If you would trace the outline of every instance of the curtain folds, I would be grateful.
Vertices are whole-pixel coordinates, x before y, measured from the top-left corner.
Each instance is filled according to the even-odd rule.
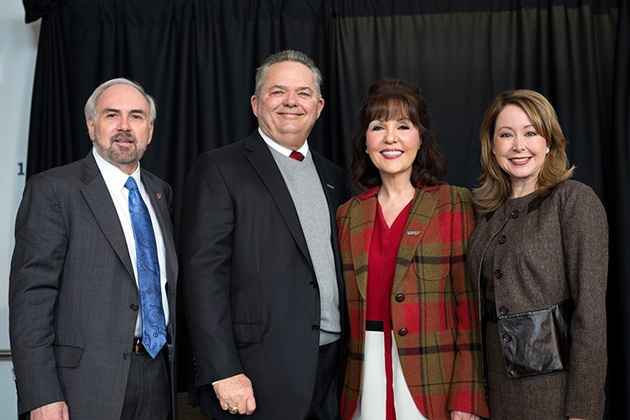
[[[627,357],[630,352],[630,284],[630,247],[627,242],[630,237],[630,219],[626,213],[630,208],[630,1],[620,1],[619,8],[614,66],[612,82],[610,136],[606,139],[605,170],[607,184],[610,186],[604,201],[609,217],[610,245],[611,258],[610,262],[608,300],[608,341],[609,353],[608,394],[612,397],[609,401],[607,419],[630,418],[630,400],[627,395],[630,388],[630,362]]]
[[[143,0],[65,0],[42,20],[29,139],[29,153],[27,176],[47,168],[78,159],[92,147],[86,131],[83,106],[91,91],[105,79],[123,76],[138,81],[155,98],[158,110],[153,142],[142,162],[144,166],[166,179],[175,187],[182,185],[189,165],[199,152],[231,143],[249,134],[257,126],[249,103],[254,87],[254,72],[259,63],[272,52],[286,48],[302,50],[317,59],[320,66],[325,67],[328,16],[331,12],[325,1],[191,1],[153,0],[148,8]],[[329,124],[319,124],[312,141],[321,149],[329,148],[323,128]]]
[[[104,80],[122,76],[137,80],[155,98],[158,109],[153,141],[141,164],[170,183],[177,197],[196,154],[237,141],[257,127],[250,105],[256,67],[270,53],[289,48],[303,51],[316,61],[324,76],[324,111],[309,139],[310,146],[344,167],[349,163],[351,147],[349,139],[356,123],[359,104],[370,83],[378,77],[404,77],[419,85],[425,93],[433,119],[435,133],[449,160],[447,181],[472,188],[480,171],[477,133],[485,108],[495,94],[510,88],[532,88],[546,95],[556,107],[568,141],[569,160],[578,166],[576,178],[592,186],[603,201],[609,215],[611,258],[609,288],[609,361],[608,419],[629,418],[630,352],[630,253],[626,238],[630,237],[630,224],[625,214],[630,207],[630,8],[628,0],[479,0],[471,3],[452,0],[164,0],[23,0],[26,22],[42,17],[30,123],[27,175],[82,158],[91,148],[82,108],[93,89]]]

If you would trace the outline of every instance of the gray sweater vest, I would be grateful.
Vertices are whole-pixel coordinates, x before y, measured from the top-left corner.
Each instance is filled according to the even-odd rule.
[[[306,241],[317,279],[320,298],[320,345],[328,344],[338,339],[341,330],[339,304],[339,297],[331,235],[332,235],[329,209],[326,197],[312,157],[312,153],[308,153],[302,162],[290,158],[270,148],[292,198]]]

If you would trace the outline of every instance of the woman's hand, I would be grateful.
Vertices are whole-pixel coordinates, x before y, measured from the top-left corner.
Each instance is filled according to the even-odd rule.
[[[482,420],[480,419],[482,418],[477,415],[470,413],[458,411],[451,411],[450,416],[451,420]]]

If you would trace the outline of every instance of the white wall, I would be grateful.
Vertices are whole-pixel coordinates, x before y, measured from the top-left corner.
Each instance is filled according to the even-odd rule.
[[[39,26],[38,22],[28,25],[24,24],[24,11],[21,0],[0,0],[0,144],[2,148],[0,154],[0,185],[2,200],[0,200],[0,419],[17,419],[15,386],[13,382],[8,333],[8,284],[10,260],[14,244],[13,231],[15,218],[25,180],[28,129],[31,99]]]

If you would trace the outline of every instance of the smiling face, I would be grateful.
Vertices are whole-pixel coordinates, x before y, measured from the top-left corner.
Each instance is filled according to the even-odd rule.
[[[312,71],[303,64],[291,61],[284,61],[270,66],[259,92],[251,97],[251,105],[254,113],[258,119],[261,130],[274,141],[288,149],[297,150],[303,145],[323,109],[324,101],[319,95]]]
[[[367,151],[372,162],[378,170],[383,180],[391,178],[411,180],[412,167],[421,143],[419,131],[407,118],[392,120],[373,120],[369,124],[365,134]]]
[[[152,138],[153,122],[149,122],[149,104],[145,97],[136,89],[127,85],[114,85],[103,92],[96,101],[95,118],[89,118],[87,122],[89,134],[95,148],[101,157],[127,174],[133,173]]]
[[[509,175],[512,186],[512,197],[522,196],[533,192],[537,189],[538,177],[549,151],[547,140],[539,134],[526,113],[520,106],[509,104],[499,114],[496,121],[493,138],[493,147],[492,151],[501,169]]]

